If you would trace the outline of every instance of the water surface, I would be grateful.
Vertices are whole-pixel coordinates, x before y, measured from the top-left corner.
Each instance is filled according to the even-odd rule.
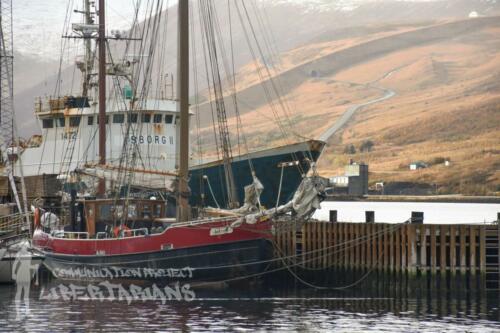
[[[32,286],[28,314],[24,313],[16,319],[15,286],[0,286],[0,332],[24,331],[31,332],[145,331],[152,332],[219,332],[223,331],[246,332],[274,332],[278,331],[295,332],[489,332],[500,332],[500,317],[497,292],[474,290],[470,291],[460,287],[445,285],[441,288],[423,289],[417,284],[383,286],[382,280],[361,285],[353,289],[339,291],[305,288],[293,283],[282,284],[281,280],[274,280],[271,287],[255,286],[251,287],[239,286],[227,289],[196,290],[196,299],[190,302],[173,300],[163,302],[134,300],[130,304],[125,300],[107,301],[85,297],[71,300],[40,300],[40,292],[59,285],[61,281],[42,281],[38,287]],[[26,307],[22,305],[20,309],[24,311]]]

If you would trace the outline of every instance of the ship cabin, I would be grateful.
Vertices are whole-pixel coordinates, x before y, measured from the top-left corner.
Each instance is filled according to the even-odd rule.
[[[38,120],[42,134],[42,139],[38,146],[28,146],[23,153],[23,171],[26,176],[44,174],[57,174],[80,167],[82,162],[91,165],[99,162],[98,137],[99,124],[98,109],[98,104],[85,97],[66,96],[58,98],[37,98],[35,105],[35,114]],[[111,99],[107,102],[106,119],[106,164],[117,164],[122,156],[122,151],[125,140],[130,145],[138,145],[143,164],[158,171],[171,171],[175,169],[176,147],[179,135],[179,117],[176,100],[158,99],[149,99],[142,101],[134,101],[128,98]]]
[[[170,224],[175,222],[175,208],[166,206],[165,201],[152,199],[127,198],[129,199],[92,199],[78,200],[73,215],[70,220],[72,221],[70,225],[66,226],[64,232],[55,231],[53,236],[61,238],[98,239],[134,237],[160,233],[167,228]],[[165,216],[171,216],[169,219]]]

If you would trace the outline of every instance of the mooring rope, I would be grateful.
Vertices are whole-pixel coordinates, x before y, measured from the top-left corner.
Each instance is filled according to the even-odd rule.
[[[316,285],[312,283],[306,281],[290,268],[290,264],[289,266],[282,257],[280,257],[284,266],[288,271],[296,280],[305,285],[312,288],[322,290],[343,290],[351,288],[357,285],[366,279],[376,268],[380,260],[383,256],[385,252],[385,247],[383,247],[376,260],[372,267],[359,279],[352,283],[351,284],[339,287],[321,286]],[[403,224],[407,224],[408,221],[401,224],[396,224],[396,228],[392,228],[391,233],[395,231],[400,228]],[[280,251],[282,253],[280,248],[276,246],[276,250]],[[326,267],[327,268],[333,267],[333,265]],[[319,258],[314,258],[313,260],[317,260]],[[320,268],[323,270],[326,268]],[[386,229],[391,229],[390,227]],[[326,256],[330,256],[330,254]],[[325,256],[321,256],[321,258]],[[347,250],[347,248],[344,249]]]
[[[276,209],[278,208],[279,204],[280,197],[282,189],[282,185],[283,179],[284,169],[285,165],[283,164],[282,163],[281,170],[280,181],[278,191],[276,203],[275,208]]]
[[[347,250],[351,249],[357,246],[359,241],[361,245],[363,242],[367,243],[372,240],[387,233],[393,232],[398,229],[404,224],[408,223],[408,220],[406,222],[395,224],[395,228],[391,227],[385,229],[381,231],[378,231],[368,236],[364,236],[360,237],[344,242],[330,246],[321,248],[314,250],[308,251],[298,255],[282,257],[282,258],[286,259],[295,257],[308,255],[314,253],[320,252],[334,248],[338,247],[339,249],[330,253],[315,257],[306,260],[302,260],[301,263],[306,263],[327,257],[329,257],[341,252],[343,252],[343,256],[337,259],[344,259],[347,254]],[[301,268],[312,271],[317,270],[321,270],[335,266],[335,264],[328,266],[320,268],[312,268],[300,265],[300,263],[297,265]],[[347,244],[350,246],[343,246]],[[394,230],[386,231],[390,229]]]
[[[211,186],[209,179],[207,175],[203,175],[203,180],[204,178],[207,182],[209,189],[210,192],[215,203],[218,209],[219,208],[220,210],[220,206],[217,201]]]
[[[340,287],[328,287],[315,285],[306,281],[295,273],[291,268],[303,265],[305,263],[319,259],[348,249],[356,245],[347,246],[335,252],[304,260],[291,264],[287,264],[285,259],[290,259],[314,253],[328,249],[338,247],[364,239],[371,240],[386,232],[385,230],[374,234],[369,237],[362,237],[346,242],[323,248],[288,256],[281,256],[277,258],[227,265],[212,266],[196,267],[195,270],[201,270],[220,269],[240,267],[252,265],[269,264],[280,260],[284,265],[273,269],[267,269],[261,272],[239,276],[223,280],[215,281],[219,283],[225,283],[263,276],[263,275],[281,271],[288,270],[294,278],[303,284],[312,288],[326,290],[324,289],[339,290],[347,289],[357,285],[367,278],[375,269],[385,252],[385,247],[380,253],[373,267],[359,279],[351,284]],[[179,257],[173,258],[161,258],[144,260],[121,262],[116,264],[122,264],[140,263],[154,261],[171,260]],[[83,265],[107,267],[113,265],[113,263],[104,264],[95,264],[87,263]],[[58,259],[54,259],[57,261],[66,261],[67,264],[74,265],[81,265],[73,261],[69,261]],[[408,223],[408,221],[387,229],[393,229],[392,232],[399,228],[404,224]],[[273,246],[278,250],[276,242],[272,242]],[[221,251],[213,251],[208,254],[214,254]],[[187,255],[181,257],[192,257],[197,255]],[[115,266],[117,269],[121,266]],[[122,267],[126,269],[131,267]]]

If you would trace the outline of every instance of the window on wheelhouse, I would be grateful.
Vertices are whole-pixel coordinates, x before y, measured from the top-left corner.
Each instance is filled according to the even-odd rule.
[[[174,123],[173,122],[173,115],[165,115],[165,123],[170,124]]]
[[[101,204],[99,207],[99,219],[102,220],[111,220],[111,205],[109,204]]]
[[[142,208],[142,218],[147,219],[151,219],[151,208],[149,204],[144,204]]]
[[[129,113],[128,116],[128,122],[131,123],[137,123],[138,119],[138,114],[136,113]]]
[[[87,124],[90,126],[92,126],[94,122],[94,116],[88,116],[88,119]]]
[[[74,117],[70,117],[69,119],[69,123],[70,127],[78,127],[80,124],[81,118],[80,116],[76,116]]]
[[[118,124],[124,123],[125,119],[125,115],[123,114],[116,114],[114,115],[113,116],[113,123],[120,123]]]
[[[151,114],[142,114],[141,120],[142,118],[142,123],[150,123],[151,121]]]
[[[160,114],[154,114],[153,121],[153,123],[158,124],[158,123],[162,123],[162,115]]]
[[[113,214],[115,219],[121,219],[123,216],[124,208],[123,210],[123,205],[116,205],[112,207]]]
[[[153,217],[157,218],[160,217],[161,217],[162,205],[160,204],[157,204],[153,205]]]
[[[58,118],[55,118],[57,128],[58,127],[65,127],[65,118],[63,117],[57,117]]]
[[[134,204],[129,204],[128,207],[128,218],[130,219],[134,219],[134,221],[137,217],[137,206]]]
[[[42,128],[53,128],[54,126],[54,124],[53,119],[43,119],[42,122]]]

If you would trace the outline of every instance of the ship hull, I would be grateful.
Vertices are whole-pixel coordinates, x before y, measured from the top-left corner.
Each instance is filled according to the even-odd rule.
[[[311,163],[317,161],[325,145],[322,141],[311,140],[299,143],[237,156],[232,159],[231,165],[235,181],[236,193],[240,204],[244,203],[244,186],[249,185],[253,182],[250,162],[257,177],[264,186],[260,199],[261,204],[265,207],[275,207],[277,200],[280,205],[291,200],[300,183],[311,167]],[[227,198],[226,183],[224,173],[224,165],[221,160],[209,163],[191,167],[190,172],[191,205],[196,206],[227,207]]]
[[[236,224],[234,218],[226,218],[174,223],[161,233],[137,235],[129,234],[124,237],[94,238],[86,233],[60,232],[48,233],[39,228],[35,230],[33,237],[33,245],[36,250],[42,253],[45,258],[44,264],[57,278],[75,280],[153,280],[159,283],[186,282],[210,282],[221,281],[233,278],[241,279],[256,273],[263,272],[273,256],[272,236],[273,230],[271,219],[262,219],[253,224]]]
[[[161,284],[184,283],[197,283],[238,281],[257,276],[265,272],[273,256],[273,250],[272,243],[266,239],[250,240],[180,249],[147,253],[107,256],[89,256],[61,255],[46,253],[44,264],[56,278],[71,280],[87,281],[91,280],[134,281],[149,281]]]

